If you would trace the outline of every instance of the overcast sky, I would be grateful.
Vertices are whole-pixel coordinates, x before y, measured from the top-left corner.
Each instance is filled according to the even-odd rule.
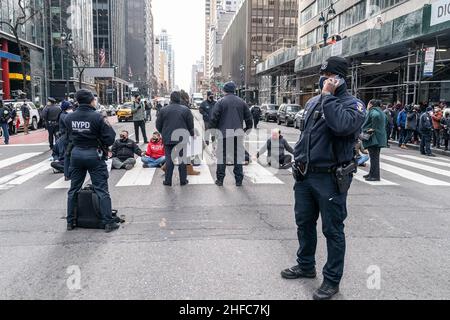
[[[175,84],[189,92],[191,81],[191,75],[192,65],[204,55],[204,8],[205,0],[152,0],[153,8],[155,35],[159,34],[162,29],[167,29],[168,33],[171,35],[175,53]]]

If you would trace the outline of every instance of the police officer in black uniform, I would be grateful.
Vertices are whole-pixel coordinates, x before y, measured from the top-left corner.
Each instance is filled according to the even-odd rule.
[[[66,116],[65,122],[70,138],[70,142],[72,146],[70,156],[70,169],[71,185],[68,195],[68,214],[67,218],[68,230],[73,230],[75,226],[74,215],[74,210],[77,200],[77,194],[81,189],[85,179],[87,171],[90,174],[94,190],[99,198],[99,204],[102,217],[106,232],[110,232],[119,228],[119,224],[115,223],[112,217],[112,207],[110,195],[108,189],[108,180],[109,176],[105,160],[107,159],[107,148],[115,142],[116,133],[106,119],[99,113],[95,112],[95,97],[90,91],[82,89],[76,93],[76,99],[79,105],[76,111]]]
[[[296,180],[295,189],[295,216],[298,229],[298,238],[300,247],[297,253],[297,265],[281,272],[284,279],[316,278],[315,259],[317,240],[316,226],[320,211],[322,221],[322,229],[327,241],[328,260],[323,270],[324,281],[322,285],[313,295],[314,300],[323,300],[330,299],[339,292],[339,285],[343,274],[346,243],[345,245],[344,222],[347,216],[346,202],[353,175],[356,171],[357,166],[354,160],[354,147],[365,119],[365,107],[363,103],[348,93],[345,81],[348,71],[348,63],[344,58],[332,57],[322,65],[320,72],[321,76],[320,81],[321,94],[313,98],[307,103],[301,123],[302,134],[294,149],[295,164],[293,166],[293,172]]]
[[[49,137],[48,137],[50,149],[53,149],[55,139],[57,139],[57,134],[59,130],[59,117],[61,112],[61,108],[56,105],[56,101],[54,98],[48,97],[48,103],[46,107],[43,111],[43,118],[45,122]]]

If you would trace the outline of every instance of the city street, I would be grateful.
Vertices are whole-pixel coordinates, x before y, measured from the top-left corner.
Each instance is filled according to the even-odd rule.
[[[190,185],[181,189],[176,172],[174,188],[164,188],[162,170],[144,169],[139,165],[130,171],[112,171],[109,182],[114,207],[127,221],[117,232],[106,234],[101,230],[77,230],[67,233],[65,220],[68,183],[50,169],[50,152],[44,140],[30,145],[0,146],[0,204],[0,299],[308,299],[321,282],[321,269],[326,259],[326,243],[320,232],[317,256],[319,278],[315,280],[282,280],[279,271],[296,264],[297,237],[293,209],[293,179],[289,171],[278,172],[254,162],[245,168],[246,176],[242,189],[235,187],[232,169],[228,169],[224,189],[214,186],[215,166],[202,165],[199,169],[202,173],[199,177],[189,177]],[[346,222],[347,250],[345,273],[338,299],[441,299],[450,297],[450,275],[445,271],[450,263],[449,214],[447,200],[450,189],[450,159],[443,156],[431,159],[422,156],[415,150],[403,150],[393,146],[382,151],[382,182],[368,184],[362,177],[367,169],[360,170],[350,190],[348,218]],[[297,129],[281,127],[283,135],[293,146],[300,134]],[[80,270],[80,289],[67,286],[73,270]],[[381,280],[379,289],[370,285],[374,270],[380,272]],[[278,125],[262,122],[259,129],[263,136]],[[127,129],[134,134],[132,123],[114,123],[115,130]],[[153,121],[147,124],[147,132],[152,133],[156,118],[153,114]]]

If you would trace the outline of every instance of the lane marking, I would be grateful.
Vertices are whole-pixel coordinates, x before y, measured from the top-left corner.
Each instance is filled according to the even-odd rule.
[[[387,180],[383,179],[382,178],[380,182],[370,182],[365,180],[364,175],[366,175],[368,172],[358,169],[357,173],[355,174],[354,175],[354,179],[361,182],[374,186],[398,186],[398,184]]]
[[[397,156],[408,159],[420,161],[431,164],[440,166],[449,167],[450,167],[450,163],[433,160],[432,158],[424,158],[416,156],[404,155],[397,155]]]
[[[285,184],[273,174],[258,163],[252,163],[247,166],[244,166],[244,173],[245,177],[249,178],[250,181],[255,184]]]
[[[21,184],[48,170],[51,169],[49,161],[46,160],[42,162],[22,170],[13,173],[4,177],[0,178],[0,189],[5,190]]]
[[[196,185],[210,185],[215,184],[215,180],[213,178],[210,170],[208,164],[207,166],[206,160],[202,160],[201,165],[199,166],[195,166],[192,168],[196,171],[200,172],[200,175],[196,176],[188,176],[189,184]]]
[[[387,171],[394,174],[404,178],[408,180],[411,180],[418,183],[430,186],[450,186],[450,183],[435,179],[407,170],[391,165],[382,162],[380,166],[382,170]]]
[[[389,156],[382,155],[381,158],[382,159],[386,160],[400,164],[411,167],[421,170],[448,177],[450,177],[450,171],[445,170],[433,167],[432,167],[418,163]]]
[[[122,178],[116,185],[116,187],[121,187],[142,186],[150,186],[152,182],[154,176],[157,169],[155,168],[143,168],[143,164],[140,158],[137,158],[135,167],[131,170],[126,172]]]
[[[0,161],[0,169],[10,166],[29,159],[40,155],[44,153],[41,152],[36,152],[32,153],[25,153],[6,159]]]

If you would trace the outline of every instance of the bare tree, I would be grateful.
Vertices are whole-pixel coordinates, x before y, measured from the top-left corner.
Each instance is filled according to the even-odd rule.
[[[78,72],[78,83],[79,89],[82,89],[82,85],[83,77],[84,72],[87,67],[90,67],[93,56],[93,55],[87,52],[86,50],[77,48],[76,47],[70,46],[69,50],[68,51],[69,58],[73,61],[74,65],[74,68],[76,68]]]
[[[0,24],[8,27],[15,38],[19,51],[19,55],[21,58],[21,68],[23,76],[22,89],[23,92],[27,92],[26,66],[30,64],[30,57],[25,50],[20,37],[21,30],[25,27],[28,22],[38,16],[42,16],[42,12],[44,8],[39,8],[35,7],[31,0],[16,0],[18,4],[19,10],[16,10],[17,16],[14,21],[11,17],[8,21],[4,20],[0,20]]]

